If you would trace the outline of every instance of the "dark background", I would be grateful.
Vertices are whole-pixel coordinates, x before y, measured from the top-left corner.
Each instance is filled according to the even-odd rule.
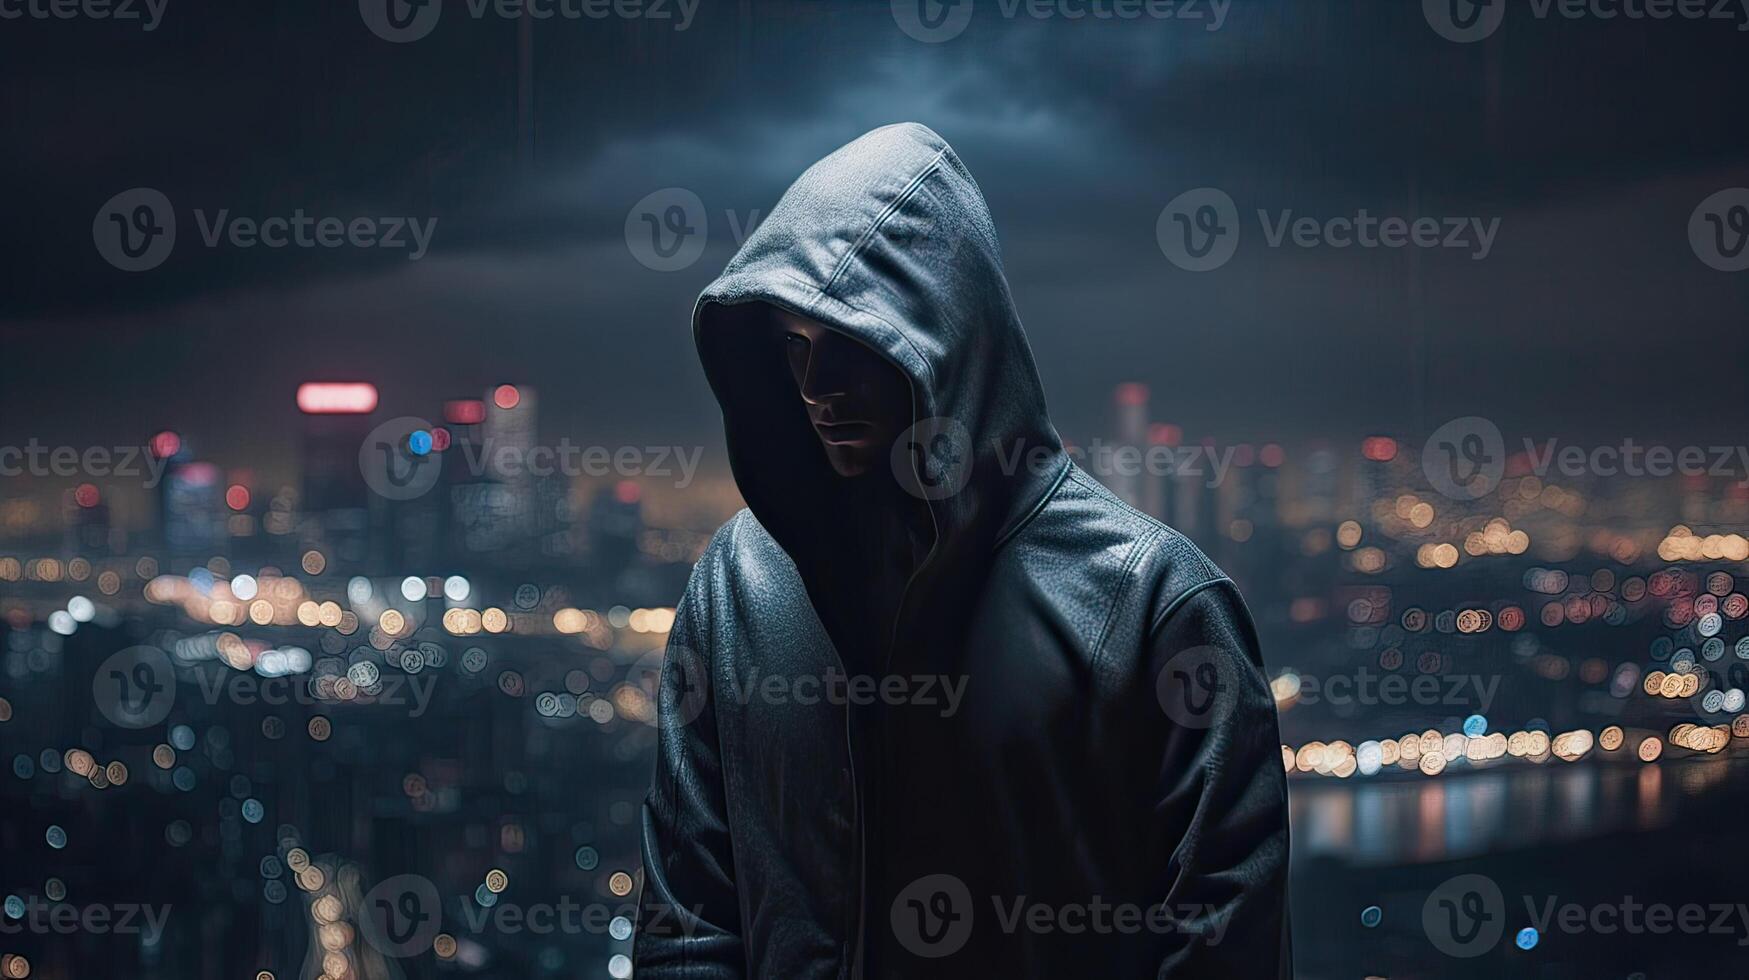
[[[0,894],[33,897],[58,876],[73,903],[165,902],[175,909],[160,945],[109,935],[0,935],[0,954],[28,955],[34,977],[316,978],[321,963],[300,889],[274,903],[261,860],[299,846],[363,883],[415,872],[436,882],[458,959],[358,957],[360,976],[604,977],[627,942],[609,935],[462,935],[466,899],[492,867],[509,871],[513,901],[614,903],[608,873],[637,873],[636,818],[654,738],[633,694],[660,639],[617,624],[586,646],[552,628],[554,610],[671,607],[704,535],[738,506],[687,324],[693,300],[737,246],[732,221],[767,211],[801,168],[875,125],[915,119],[950,140],[985,190],[1058,428],[1075,443],[1126,437],[1121,383],[1146,386],[1145,421],[1221,447],[1276,445],[1286,463],[1246,468],[1201,507],[1157,504],[1239,580],[1257,617],[1272,678],[1416,671],[1494,678],[1489,731],[1631,730],[1627,751],[1359,777],[1293,773],[1295,942],[1300,976],[1718,977],[1740,975],[1748,935],[1544,935],[1534,951],[1513,948],[1527,895],[1585,903],[1739,901],[1744,738],[1712,756],[1668,745],[1672,725],[1701,718],[1691,703],[1609,690],[1621,669],[1669,668],[1670,647],[1700,649],[1693,610],[1709,572],[1747,573],[1729,554],[1659,553],[1676,528],[1726,536],[1749,528],[1743,472],[1703,478],[1552,477],[1581,503],[1548,502],[1517,461],[1500,488],[1474,502],[1441,498],[1420,466],[1422,441],[1454,416],[1484,416],[1506,437],[1578,445],[1736,446],[1749,418],[1749,274],[1709,269],[1688,245],[1690,213],[1713,192],[1749,184],[1745,11],[1735,21],[1547,16],[1515,1],[1492,37],[1456,44],[1433,30],[1420,2],[1234,0],[1217,31],[1207,19],[1004,18],[998,0],[979,0],[964,33],[938,44],[908,37],[887,2],[701,2],[694,20],[474,18],[455,0],[427,38],[395,45],[371,33],[356,2],[169,3],[157,28],[85,17],[0,19],[0,446],[132,446],[165,429],[255,498],[294,500],[295,529],[277,538],[229,533],[202,550],[169,541],[162,497],[136,480],[93,480],[100,508],[75,497],[84,476],[0,475],[0,600],[0,762]],[[328,565],[301,575],[309,598],[345,604],[351,575],[393,595],[404,575],[469,577],[473,605],[528,614],[509,634],[462,639],[439,627],[440,597],[412,636],[446,651],[429,713],[349,705],[201,705],[185,670],[174,716],[140,734],[114,728],[92,704],[93,671],[120,648],[216,635],[220,623],[147,596],[146,584],[290,575],[312,548]],[[540,442],[701,448],[701,482],[581,480],[557,488],[561,524],[467,538],[445,517],[359,497],[367,528],[352,552],[313,514],[312,471],[349,453],[363,431],[317,432],[292,395],[307,380],[368,380],[382,396],[372,423],[512,383],[538,393]],[[244,216],[410,216],[438,222],[430,250],[203,248],[194,209]],[[1258,209],[1324,218],[1355,214],[1499,219],[1493,250],[1265,247]],[[1318,705],[1281,701],[1287,747],[1458,730],[1475,705]],[[1175,195],[1208,185],[1232,195],[1245,228],[1235,258],[1212,273],[1184,272],[1161,254],[1154,223]],[[161,267],[127,274],[93,247],[92,217],[117,192],[156,187],[176,206],[178,245]],[[1447,957],[1430,945],[1422,904],[1443,880],[1486,874],[1507,894],[1506,938],[1477,960]],[[627,246],[628,211],[669,186],[696,192],[710,220],[703,257],[679,272],[647,269]],[[1423,568],[1418,548],[1465,539],[1498,514],[1530,532],[1530,550]],[[1526,611],[1524,631],[1472,637],[1402,627],[1406,609]],[[78,747],[131,768],[131,785],[102,790],[36,763]],[[616,705],[605,720],[547,717],[534,695],[581,686]],[[197,733],[187,788],[149,760],[174,723]],[[245,636],[318,653],[333,632],[278,622]],[[64,637],[49,622],[76,594],[97,599],[98,616]],[[1382,552],[1376,570],[1331,538],[1348,519]],[[1439,511],[1431,527],[1408,529],[1390,511],[1410,494]],[[1670,595],[1629,600],[1623,583],[1674,572]],[[1745,658],[1727,652],[1706,683],[1742,688]],[[1631,758],[1639,737],[1665,738],[1659,762]],[[1366,436],[1393,439],[1390,459],[1362,458]],[[314,715],[333,719],[331,741],[304,735]],[[92,591],[102,569],[121,575],[118,594]],[[244,798],[267,805],[259,824],[238,818]],[[48,824],[69,832],[66,850],[44,847]],[[1546,568],[1569,576],[1548,590],[1528,576]],[[473,647],[491,658],[482,672],[458,666]]]

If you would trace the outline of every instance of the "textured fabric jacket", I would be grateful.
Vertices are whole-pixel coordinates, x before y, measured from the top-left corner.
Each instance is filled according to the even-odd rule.
[[[722,407],[732,468],[748,505],[713,537],[680,602],[658,690],[659,754],[643,817],[643,886],[635,971],[637,978],[1040,977],[1288,977],[1286,790],[1276,720],[1250,619],[1232,583],[1182,535],[1123,503],[1070,461],[1047,417],[1040,382],[1001,268],[997,239],[981,192],[953,150],[929,128],[904,123],[870,132],[806,170],[697,303],[693,329],[708,378]],[[892,454],[894,476],[927,505],[934,538],[905,589],[880,670],[851,679],[813,602],[847,515],[833,506],[834,480],[766,323],[771,305],[820,321],[880,352],[911,381],[917,424]]]

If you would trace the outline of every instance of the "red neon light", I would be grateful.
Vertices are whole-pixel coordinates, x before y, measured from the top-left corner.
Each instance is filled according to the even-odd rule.
[[[368,414],[376,409],[378,402],[378,392],[373,384],[359,382],[309,382],[298,385],[296,398],[299,409],[308,414]]]

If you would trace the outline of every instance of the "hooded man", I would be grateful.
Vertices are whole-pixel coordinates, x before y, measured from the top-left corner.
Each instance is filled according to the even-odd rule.
[[[1276,720],[1250,618],[1233,584],[1183,536],[1123,503],[1070,461],[1046,413],[1041,384],[1000,264],[998,241],[982,194],[955,152],[932,130],[910,122],[871,131],[806,170],[695,305],[694,338],[723,415],[732,469],[747,506],[715,534],[680,601],[657,693],[660,750],[642,824],[644,877],[635,970],[637,978],[1289,977],[1287,802]]]

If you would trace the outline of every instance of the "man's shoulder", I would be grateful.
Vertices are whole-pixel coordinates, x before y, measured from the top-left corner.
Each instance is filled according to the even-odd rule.
[[[1124,592],[1128,601],[1143,600],[1146,606],[1158,612],[1207,587],[1230,579],[1188,536],[1131,506],[1079,467],[1071,468],[1045,503],[1005,550],[1041,575],[1080,578],[1097,593]]]
[[[701,562],[708,560],[714,562],[733,561],[740,557],[768,557],[770,552],[784,553],[748,507],[742,507],[714,532],[701,557]]]
[[[695,580],[702,574],[730,590],[757,589],[764,585],[799,585],[799,579],[792,559],[747,508],[742,508],[716,531],[702,553],[694,571]]]

